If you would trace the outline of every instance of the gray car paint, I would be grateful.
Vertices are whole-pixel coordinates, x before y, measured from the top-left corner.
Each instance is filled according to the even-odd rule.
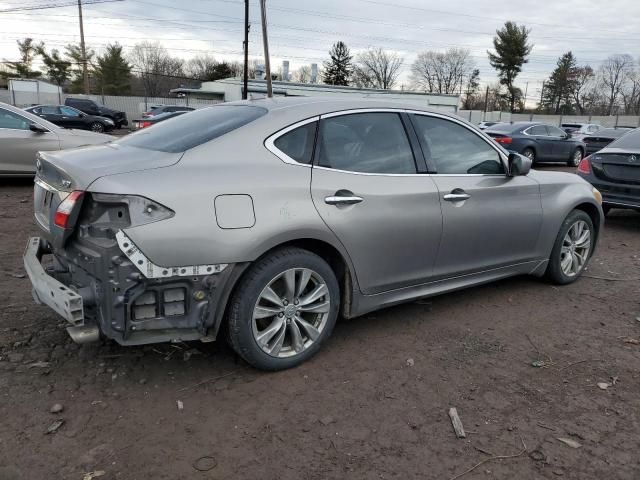
[[[55,151],[82,146],[106,143],[114,139],[111,136],[82,130],[63,129],[34,114],[0,102],[0,108],[11,112],[24,118],[26,122],[31,122],[47,130],[46,132],[34,132],[30,130],[0,128],[0,176],[10,176],[33,175],[36,170],[36,152],[41,151]]]
[[[401,177],[389,175],[361,175],[289,163],[283,155],[277,155],[265,148],[265,140],[290,125],[328,113],[362,109],[378,109],[436,114],[417,105],[365,100],[330,100],[307,98],[287,98],[246,102],[269,109],[268,114],[245,126],[181,154],[166,154],[140,149],[130,150],[113,145],[47,155],[47,160],[62,168],[78,188],[94,192],[142,195],[174,210],[174,217],[123,230],[148,259],[161,266],[228,264],[221,290],[228,293],[246,266],[279,245],[294,241],[312,241],[336,250],[343,259],[348,275],[343,313],[349,317],[418,297],[449,291],[517,274],[542,274],[561,224],[571,210],[580,206],[591,214],[598,229],[604,217],[588,183],[573,174],[531,171],[527,176],[418,174]],[[256,224],[242,228],[221,228],[216,216],[228,217],[230,212],[217,212],[214,199],[230,194],[251,197]],[[345,188],[364,198],[362,203],[345,208],[326,205],[323,198]],[[496,149],[506,166],[507,153],[476,127],[456,117],[444,115],[478,134]],[[439,201],[454,188],[464,188],[472,198],[458,205]],[[215,314],[215,324],[204,325],[215,334],[225,307],[221,304]]]

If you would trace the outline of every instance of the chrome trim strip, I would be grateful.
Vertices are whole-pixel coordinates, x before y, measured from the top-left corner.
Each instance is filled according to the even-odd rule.
[[[46,190],[53,193],[58,193],[59,191],[39,178],[37,176],[34,180],[34,183]]]
[[[142,274],[147,278],[166,278],[176,276],[181,277],[217,274],[224,270],[229,265],[225,264],[196,265],[173,267],[165,267],[157,265],[150,261],[121,229],[116,234],[116,239],[121,250],[131,261]]]
[[[272,153],[282,160],[285,163],[300,166],[311,168],[313,164],[303,164],[290,157],[275,146],[275,141],[281,136],[297,128],[313,122],[319,121],[320,117],[319,115],[300,121],[282,129],[268,137],[267,138],[264,143],[265,147]]]

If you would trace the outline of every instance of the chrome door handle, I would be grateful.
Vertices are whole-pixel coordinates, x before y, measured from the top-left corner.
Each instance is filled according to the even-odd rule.
[[[324,199],[326,204],[331,205],[351,205],[363,202],[363,198],[358,196],[328,196]]]
[[[443,196],[444,200],[453,202],[466,200],[470,198],[470,195],[465,193],[450,193]]]

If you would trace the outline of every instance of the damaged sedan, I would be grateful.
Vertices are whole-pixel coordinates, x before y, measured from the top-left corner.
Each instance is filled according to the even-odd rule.
[[[286,97],[223,104],[194,111],[102,146],[39,154],[34,196],[35,221],[43,233],[29,240],[23,257],[36,302],[47,305],[67,320],[69,334],[80,343],[109,337],[123,346],[175,341],[211,341],[223,335],[242,358],[257,368],[272,370],[294,367],[314,355],[332,332],[338,315],[350,318],[399,303],[517,275],[547,276],[553,283],[568,284],[580,277],[593,253],[603,222],[600,193],[574,174],[530,170],[531,160],[507,151],[475,127],[454,116],[403,103]]]

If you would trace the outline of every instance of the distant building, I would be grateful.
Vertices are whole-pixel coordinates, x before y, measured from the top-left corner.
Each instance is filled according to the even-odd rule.
[[[457,111],[459,95],[425,93],[412,91],[390,90],[338,86],[313,83],[297,83],[285,81],[273,81],[273,96],[332,96],[383,99],[403,102],[419,103],[432,108],[437,108],[453,112]],[[200,88],[178,88],[171,90],[171,93],[196,99],[208,99],[226,101],[242,100],[243,81],[239,78],[230,78],[211,82],[203,82]],[[266,95],[266,80],[250,79],[248,83],[248,90],[249,98],[261,97]]]

